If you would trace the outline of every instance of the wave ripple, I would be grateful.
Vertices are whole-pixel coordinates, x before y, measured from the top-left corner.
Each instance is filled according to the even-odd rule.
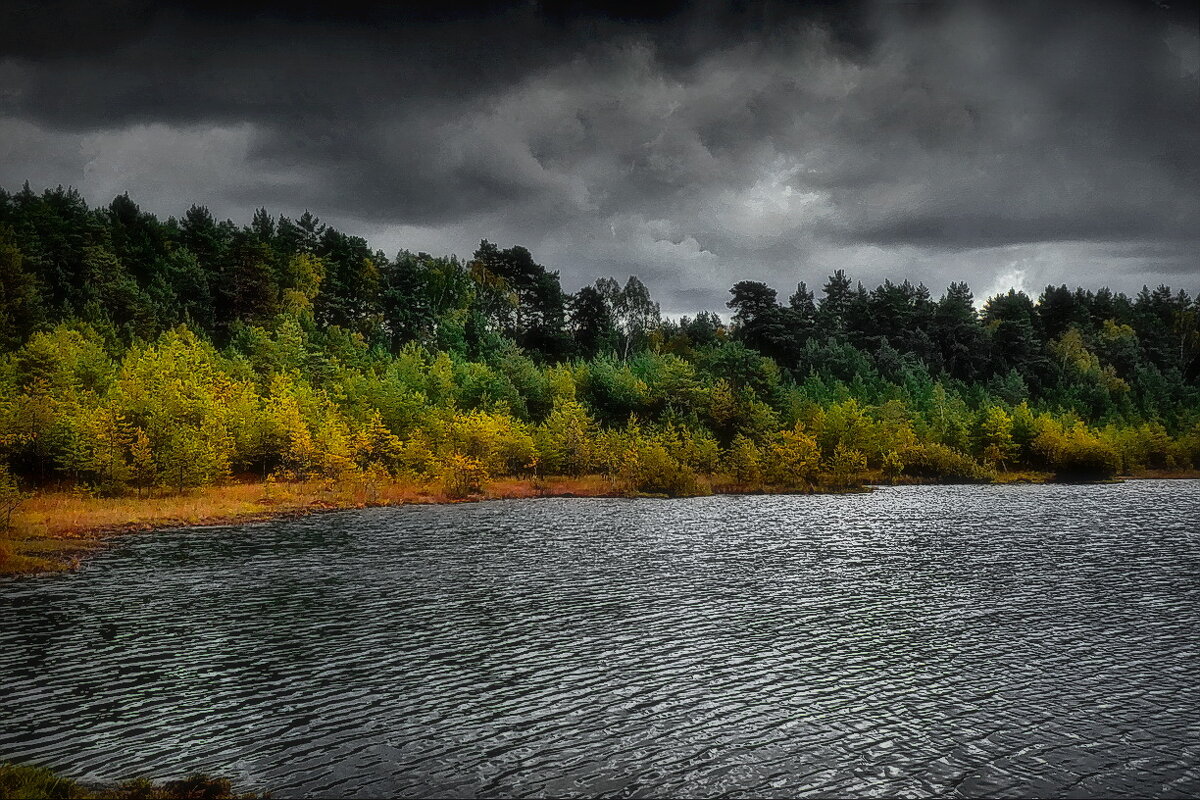
[[[885,488],[869,496],[723,497],[671,501],[550,500],[366,510],[255,525],[130,536],[74,574],[0,584],[0,759],[48,764],[80,779],[170,778],[196,769],[225,775],[278,796],[949,797],[1189,797],[1200,788],[1200,481],[1150,481],[1104,486]]]

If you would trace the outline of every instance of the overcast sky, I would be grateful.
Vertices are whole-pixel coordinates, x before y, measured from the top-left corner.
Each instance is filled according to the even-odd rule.
[[[293,216],[306,210],[392,254],[400,248],[469,256],[481,239],[526,246],[572,290],[603,275],[640,275],[668,313],[722,308],[734,280],[767,280],[786,299],[800,279],[819,286],[838,267],[872,287],[885,278],[924,281],[937,296],[951,280],[967,280],[979,296],[1016,286],[1037,293],[1049,282],[1136,291],[1145,283],[1200,290],[1200,21],[1195,4],[1167,1],[948,4],[914,2],[679,4],[519,3],[446,11],[435,1],[389,11],[356,1],[217,7],[215,3],[0,1],[0,187],[75,185],[91,203],[106,203],[122,191],[159,216],[179,215],[194,202],[242,223],[260,206]]]

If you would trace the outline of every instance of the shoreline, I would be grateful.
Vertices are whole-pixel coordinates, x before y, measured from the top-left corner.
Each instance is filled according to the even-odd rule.
[[[13,528],[0,532],[0,577],[33,576],[77,569],[83,559],[120,535],[173,528],[248,524],[338,511],[419,504],[450,504],[533,498],[666,497],[625,491],[612,479],[598,474],[574,477],[504,478],[491,481],[482,493],[456,498],[422,482],[398,480],[375,486],[353,481],[340,484],[325,480],[274,483],[255,480],[198,488],[182,494],[162,494],[145,497],[100,498],[63,490],[37,492],[13,514]],[[945,485],[957,482],[907,478],[888,480],[878,475],[865,475],[863,485],[844,487],[821,486],[777,492],[768,487],[710,482],[705,495],[817,494],[866,492],[878,485]],[[1200,470],[1145,470],[1105,480],[1200,479]],[[1057,483],[1051,473],[1021,472],[1002,474],[990,485]]]
[[[75,570],[84,558],[119,536],[165,529],[248,524],[354,509],[408,505],[449,504],[543,497],[629,497],[608,478],[594,475],[537,480],[508,478],[492,480],[482,493],[458,499],[422,482],[398,480],[373,487],[354,480],[340,484],[326,480],[271,483],[259,480],[239,481],[193,489],[181,494],[158,493],[145,497],[100,498],[69,490],[38,491],[14,512],[10,530],[0,532],[0,577],[37,575]]]

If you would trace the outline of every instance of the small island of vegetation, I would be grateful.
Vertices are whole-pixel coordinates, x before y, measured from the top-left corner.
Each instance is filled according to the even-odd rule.
[[[295,220],[261,211],[241,228],[195,205],[180,219],[157,220],[123,194],[105,208],[91,209],[73,189],[32,190],[0,193],[0,528],[0,572],[31,572],[60,567],[83,546],[80,535],[111,530],[245,519],[359,505],[521,496],[847,490],[875,482],[1103,479],[1124,473],[1187,474],[1200,464],[1200,307],[1186,292],[1146,288],[1133,298],[1109,291],[1050,286],[1036,299],[1016,290],[989,298],[978,311],[969,286],[955,282],[937,299],[922,285],[888,282],[869,290],[838,270],[816,293],[800,281],[785,303],[764,283],[740,280],[731,288],[731,324],[712,312],[666,320],[641,280],[602,278],[572,294],[524,248],[482,243],[469,261],[402,251],[392,258],[306,214]]]
[[[228,779],[214,778],[197,774],[185,778],[158,783],[142,778],[137,778],[110,785],[90,785],[67,778],[47,768],[0,762],[0,800],[257,800],[260,795],[253,793],[236,793]]]

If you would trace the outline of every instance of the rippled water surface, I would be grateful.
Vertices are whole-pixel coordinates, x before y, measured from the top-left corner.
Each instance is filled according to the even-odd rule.
[[[209,771],[282,796],[1056,796],[1200,796],[1200,481],[1146,482],[1101,486],[885,488],[869,495],[648,500],[545,500],[367,510],[255,525],[130,536],[71,575],[0,583],[0,758],[52,765],[73,776],[96,780]]]

